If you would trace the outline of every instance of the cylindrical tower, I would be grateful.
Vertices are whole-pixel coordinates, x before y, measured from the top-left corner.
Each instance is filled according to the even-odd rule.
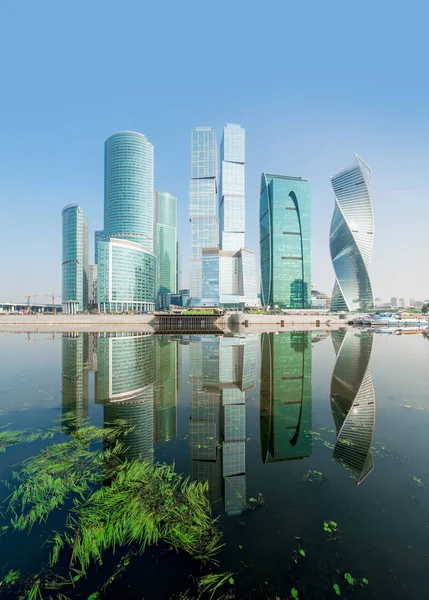
[[[143,134],[129,131],[115,133],[105,141],[105,187],[104,210],[104,234],[108,237],[116,237],[138,243],[153,253],[153,235],[154,213],[153,203],[154,193],[154,149],[152,145]]]

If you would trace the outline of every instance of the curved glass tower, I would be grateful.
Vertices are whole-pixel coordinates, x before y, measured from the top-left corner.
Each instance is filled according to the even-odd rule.
[[[108,237],[117,237],[141,244],[146,249],[153,253],[154,191],[154,147],[142,133],[124,131],[114,134],[105,141],[105,192],[104,215],[104,235]]]
[[[374,467],[371,446],[375,422],[375,397],[369,365],[373,340],[373,334],[369,332],[332,331],[332,339],[337,357],[331,383],[331,407],[337,433],[337,439],[332,457],[339,461],[345,468],[349,470],[359,485],[367,477]]]
[[[371,168],[355,153],[355,163],[347,167],[331,178],[331,181],[335,196],[335,208],[331,224],[330,235],[330,251],[336,278],[332,295],[331,310],[340,311],[368,310],[374,308],[373,294],[368,269],[372,254],[374,231],[373,213],[369,195],[369,187],[371,175]]]

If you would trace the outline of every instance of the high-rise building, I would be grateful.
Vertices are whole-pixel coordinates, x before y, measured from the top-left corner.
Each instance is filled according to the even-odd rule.
[[[98,278],[98,303],[101,311],[153,310],[155,306],[156,288],[156,259],[154,253],[154,182],[154,148],[143,134],[134,132],[125,131],[114,134],[105,141],[105,186],[104,209],[104,236],[97,244]]]
[[[311,307],[311,203],[309,182],[301,178],[267,174],[263,173],[261,181],[260,208],[260,253],[262,296],[262,304],[271,306],[276,305],[282,308],[303,309]]]
[[[245,130],[238,124],[227,124],[224,130],[220,148],[219,208],[219,227],[220,233],[219,244],[220,250],[237,251],[245,247]]]
[[[405,298],[399,298],[398,303],[398,307],[399,307],[403,308],[407,306],[407,304]]]
[[[88,299],[88,225],[83,209],[77,204],[70,204],[65,207],[62,212],[62,305],[64,314],[73,314],[87,309]]]
[[[94,264],[98,265],[98,242],[101,241],[104,237],[104,231],[102,230],[96,230],[94,233]]]
[[[398,304],[397,297],[391,297],[391,306],[395,308],[397,308]]]
[[[216,206],[217,188],[217,151],[215,130],[209,127],[199,127],[192,132],[191,143],[191,172],[189,192],[189,215],[191,226],[190,290],[193,303],[198,304],[201,298],[202,274],[202,249],[218,247],[218,223]]]
[[[262,462],[267,463],[309,457],[312,452],[312,339],[311,332],[290,331],[278,334],[262,333],[261,344],[260,424]]]
[[[167,294],[175,294],[177,290],[176,286],[177,266],[177,201],[176,197],[166,192],[158,191],[155,194],[155,233],[157,268],[157,276],[156,280],[157,300],[158,304],[161,305],[161,297]]]
[[[182,274],[181,269],[181,246],[179,240],[177,240],[176,245],[176,292],[178,293],[181,288],[181,278]]]
[[[372,309],[374,305],[373,294],[368,269],[372,254],[374,234],[374,226],[373,213],[369,193],[371,170],[364,160],[355,154],[355,162],[332,177],[331,181],[335,196],[335,207],[330,230],[330,249],[332,262],[336,277],[332,294],[331,311],[363,311]]]
[[[222,137],[220,157],[219,218],[219,247],[216,245],[202,249],[201,305],[221,305],[226,308],[242,308],[246,306],[259,306],[255,253],[245,248],[245,130],[239,125],[227,123]]]
[[[335,351],[337,356],[331,383],[331,408],[334,419],[337,435],[337,439],[333,453],[333,457],[349,471],[359,484],[367,477],[374,467],[371,449],[375,420],[375,396],[369,364],[373,340],[373,334],[369,332],[355,332],[333,331],[331,335]]]

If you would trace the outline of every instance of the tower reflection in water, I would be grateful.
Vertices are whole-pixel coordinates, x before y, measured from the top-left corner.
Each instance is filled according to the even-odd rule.
[[[331,407],[337,433],[337,439],[332,456],[348,469],[359,484],[367,477],[374,467],[371,446],[375,421],[375,395],[369,365],[373,340],[373,334],[369,332],[343,331],[332,331],[332,338],[335,351],[337,356],[331,383]]]
[[[73,413],[73,420],[65,419],[63,423],[63,429],[65,433],[69,433],[78,426],[81,426],[85,423],[88,416],[88,404],[89,394],[88,371],[94,370],[94,366],[89,360],[89,334],[77,333],[65,333],[62,337],[62,405],[63,417]]]
[[[191,417],[189,436],[191,463],[191,476],[198,480],[208,480],[210,501],[214,504],[218,502],[221,490],[226,513],[230,515],[239,514],[243,511],[246,501],[245,447],[246,439],[246,391],[255,386],[258,336],[241,336],[232,334],[219,337],[211,336],[190,336]]]
[[[260,395],[260,432],[262,460],[263,464],[309,457],[312,452],[312,345],[313,337],[312,332],[302,331],[290,331],[279,333],[263,333],[261,337],[261,372]]]

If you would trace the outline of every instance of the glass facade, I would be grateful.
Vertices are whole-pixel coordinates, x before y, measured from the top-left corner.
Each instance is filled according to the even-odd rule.
[[[120,239],[111,238],[98,243],[98,287],[97,292],[100,311],[122,312],[127,311],[147,311],[154,310],[155,306],[156,262],[155,256],[139,244]]]
[[[97,292],[98,270],[98,264],[88,265],[88,304],[93,304],[91,305],[97,304]]]
[[[262,294],[263,305],[277,305],[282,308],[301,309],[311,308],[311,206],[310,185],[308,181],[298,178],[275,175],[262,174],[260,202],[260,255]]]
[[[150,252],[154,252],[153,234],[154,212],[154,148],[142,133],[124,131],[114,134],[105,141],[105,191],[104,214],[104,231],[105,235],[129,240],[140,244]]]
[[[312,342],[311,332],[290,331],[282,333],[262,333],[261,344],[260,426],[262,461],[266,463],[309,457],[312,452]]]
[[[238,124],[227,124],[224,130],[220,148],[220,172],[219,195],[219,224],[220,234],[219,245],[222,250],[235,251],[245,247],[245,130]]]
[[[202,248],[215,248],[218,244],[218,225],[216,201],[217,189],[217,150],[215,130],[209,127],[199,127],[192,132],[191,143],[191,174],[189,192],[189,216],[191,224],[190,290],[191,296],[194,303],[199,303],[202,293]]]
[[[373,212],[369,195],[369,189],[371,174],[370,167],[355,153],[355,163],[346,168],[331,178],[331,181],[335,196],[335,207],[330,230],[330,249],[333,267],[336,275],[331,303],[331,311],[366,311],[374,308],[373,294],[368,269],[372,255],[374,232]]]
[[[65,207],[62,212],[62,298],[63,312],[67,314],[86,310],[88,302],[88,224],[83,210],[78,204],[72,204]]]
[[[156,346],[156,377],[155,398],[155,442],[166,442],[176,437],[177,388],[178,366],[178,344],[177,340],[175,341],[158,338]]]
[[[94,233],[94,264],[97,265],[98,263],[98,242],[102,240],[105,236],[103,230],[96,230]]]
[[[367,477],[374,467],[371,447],[375,423],[375,396],[369,364],[373,340],[372,332],[340,331],[333,331],[331,335],[335,351],[337,356],[331,383],[331,407],[337,434],[337,439],[332,457],[339,461],[353,476],[359,484]]]
[[[157,268],[157,280],[156,284],[157,294],[157,298],[166,294],[173,294],[177,293],[176,282],[177,254],[177,217],[176,213],[177,201],[176,197],[168,193],[159,191],[155,195],[155,232],[156,246]],[[157,304],[160,305],[159,299]]]
[[[207,306],[216,306],[220,305],[226,308],[243,308],[247,306],[255,307],[261,305],[257,295],[256,272],[256,261],[254,252],[244,249],[237,251],[225,251],[215,248],[211,249],[204,249],[202,253],[202,293],[201,304]]]

